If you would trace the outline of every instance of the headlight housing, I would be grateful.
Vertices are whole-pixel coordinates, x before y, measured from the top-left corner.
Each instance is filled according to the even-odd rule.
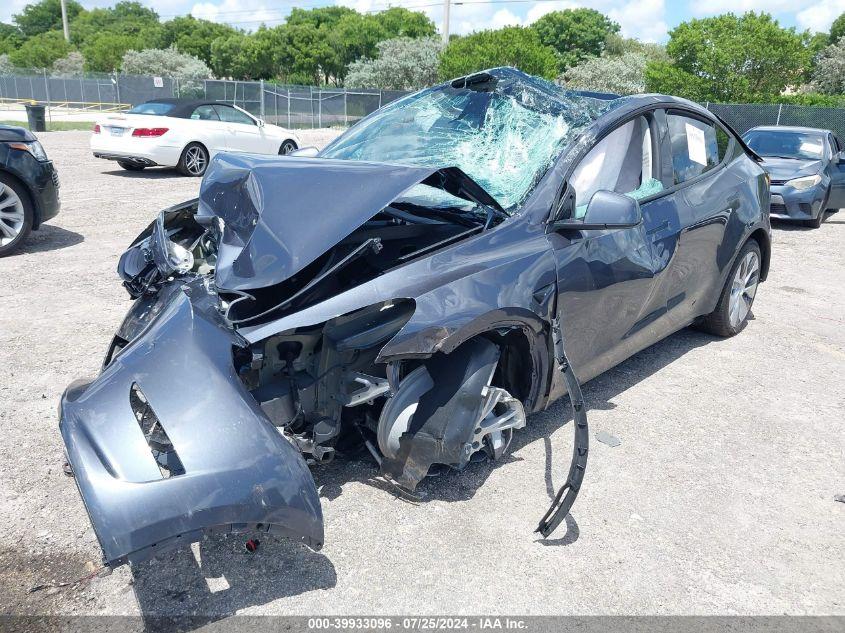
[[[820,183],[821,181],[821,176],[817,174],[814,175],[796,178],[788,181],[785,184],[797,190],[806,190]]]
[[[35,158],[40,161],[47,161],[48,158],[46,153],[39,141],[29,141],[25,142],[8,142],[9,147],[30,153]]]

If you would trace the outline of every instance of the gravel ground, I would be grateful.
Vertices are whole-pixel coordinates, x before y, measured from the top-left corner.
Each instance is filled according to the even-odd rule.
[[[339,460],[314,472],[325,514],[326,546],[319,554],[292,542],[265,538],[256,554],[245,553],[243,537],[216,537],[135,568],[64,587],[49,586],[83,577],[100,564],[98,547],[73,481],[61,474],[62,446],[55,413],[59,395],[73,378],[96,373],[109,340],[130,304],[114,272],[119,254],[160,209],[196,195],[200,182],[161,169],[132,174],[89,155],[86,132],[54,132],[41,139],[62,176],[62,213],[28,240],[22,253],[0,260],[0,588],[0,611],[17,613],[196,614],[222,618],[232,614],[512,613],[524,614],[845,614],[845,504],[833,500],[845,491],[845,401],[841,388],[845,365],[845,212],[831,216],[819,231],[776,226],[771,275],[758,292],[752,320],[742,335],[724,341],[687,329],[646,350],[585,386],[593,437],[586,478],[572,517],[552,541],[541,542],[531,533],[568,468],[572,430],[567,406],[560,403],[530,419],[508,459],[494,467],[484,464],[424,482],[425,504],[402,503],[373,479],[377,472],[368,460]],[[622,442],[614,449],[593,439],[601,430]],[[324,143],[330,136],[323,133],[307,142]]]

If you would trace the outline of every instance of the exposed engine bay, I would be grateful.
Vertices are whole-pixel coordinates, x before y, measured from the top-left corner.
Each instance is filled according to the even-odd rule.
[[[443,375],[458,359],[410,359],[403,362],[379,363],[380,350],[410,319],[415,308],[413,299],[397,299],[380,302],[317,324],[283,331],[253,343],[232,347],[233,369],[270,421],[300,450],[308,463],[329,462],[339,446],[364,443],[377,461],[406,489],[413,490],[429,469],[416,464],[412,475],[393,464],[400,457],[399,437],[405,433],[424,394],[432,390],[442,399],[452,384],[463,385],[462,376]],[[234,329],[259,325],[310,306],[373,279],[398,266],[490,228],[503,219],[501,210],[476,201],[458,198],[428,185],[419,185],[380,211],[320,256],[288,278],[266,287],[228,290],[217,288],[214,275],[226,226],[220,215],[198,215],[199,199],[163,212],[122,257],[119,269],[129,294],[143,303],[145,297],[155,296],[163,286],[198,279],[217,300],[217,308],[224,321]],[[441,451],[427,464],[444,463],[461,469],[472,459],[500,457],[507,449],[513,430],[524,427],[526,416],[521,402],[501,387],[496,387],[499,349],[493,342],[473,342],[473,347],[483,346],[483,362],[473,359],[467,348],[464,363],[476,373],[474,387],[480,395],[467,410],[447,411],[441,432],[459,418],[465,421],[448,456]],[[106,361],[107,366],[127,340],[120,337]],[[439,206],[422,206],[434,196]],[[445,198],[455,206],[442,206]]]

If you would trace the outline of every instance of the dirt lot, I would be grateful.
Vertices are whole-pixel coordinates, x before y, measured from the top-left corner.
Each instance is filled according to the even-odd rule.
[[[845,614],[845,504],[833,500],[845,491],[845,224],[845,211],[830,217],[819,231],[777,226],[770,279],[758,291],[753,320],[742,334],[728,341],[684,330],[584,386],[593,438],[586,479],[572,518],[552,541],[541,542],[531,533],[567,469],[572,431],[567,407],[560,404],[530,419],[508,459],[494,467],[484,464],[424,482],[425,504],[402,503],[373,479],[377,472],[369,461],[340,460],[313,472],[321,493],[326,525],[326,546],[319,554],[285,540],[264,539],[255,555],[245,552],[243,537],[216,537],[132,570],[124,566],[108,576],[64,587],[34,587],[78,579],[100,564],[98,547],[73,481],[61,474],[62,446],[55,414],[59,396],[70,380],[96,372],[111,336],[130,304],[114,272],[119,254],[160,209],[197,194],[199,182],[168,171],[127,172],[89,155],[86,132],[56,132],[41,136],[61,175],[63,212],[29,240],[22,253],[0,261],[0,611],[17,613],[198,614],[222,618],[231,614],[402,613],[631,614]],[[623,442],[614,448],[594,440],[596,431],[611,433]]]

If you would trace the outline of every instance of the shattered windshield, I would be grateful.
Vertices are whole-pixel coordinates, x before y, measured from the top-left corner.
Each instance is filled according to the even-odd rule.
[[[438,168],[456,166],[478,183],[505,209],[511,209],[522,201],[565,146],[596,118],[615,105],[613,101],[602,101],[577,95],[548,82],[509,68],[501,68],[487,71],[447,84],[424,90],[392,103],[363,120],[321,152],[320,157],[385,162]]]

